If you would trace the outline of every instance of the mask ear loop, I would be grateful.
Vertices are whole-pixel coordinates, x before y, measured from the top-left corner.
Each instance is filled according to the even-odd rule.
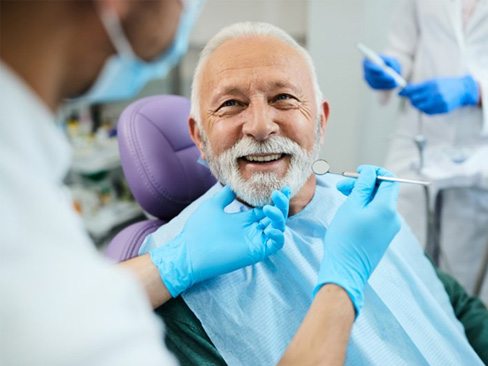
[[[133,50],[133,49],[128,40],[128,39],[123,30],[119,19],[114,10],[107,7],[103,7],[99,6],[98,11],[99,16],[102,23],[112,44],[116,50],[118,54],[135,59],[139,59]]]

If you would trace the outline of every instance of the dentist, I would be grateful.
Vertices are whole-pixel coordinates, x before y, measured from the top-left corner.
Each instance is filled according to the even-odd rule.
[[[100,0],[96,1],[1,1],[0,6],[0,177],[0,219],[2,226],[0,237],[0,364],[5,365],[168,365],[176,362],[162,344],[162,331],[140,286],[127,271],[105,262],[96,251],[64,192],[63,180],[70,166],[70,146],[54,122],[54,114],[65,98],[77,98],[83,102],[106,102],[132,97],[151,79],[164,76],[186,50],[188,36],[193,22],[199,11],[200,1],[164,0],[142,1]],[[223,205],[234,197],[230,189],[225,189],[193,217],[196,224],[186,229],[180,242],[173,244],[173,256],[165,261],[147,256],[125,263],[140,278],[157,280],[142,283],[154,306],[170,297],[167,288],[183,291],[196,282],[256,262],[273,253],[283,245],[284,216],[275,206],[267,206],[235,216],[223,213]],[[220,248],[230,242],[235,245],[216,261],[203,249],[210,245]],[[216,224],[228,230],[209,230]]]

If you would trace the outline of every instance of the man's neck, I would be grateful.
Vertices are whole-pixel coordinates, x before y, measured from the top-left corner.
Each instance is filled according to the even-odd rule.
[[[27,62],[18,61],[14,58],[12,58],[8,57],[2,57],[2,61],[35,93],[53,113],[55,112],[59,105],[61,100],[59,90],[57,87],[59,78],[59,71],[62,65],[56,63],[41,57],[36,59],[36,69],[32,68]],[[26,55],[26,60],[31,60],[33,59]],[[57,64],[60,68],[56,68]]]
[[[55,111],[65,98],[75,95],[77,91],[84,90],[101,68],[104,59],[110,55],[111,49],[108,39],[96,36],[104,33],[99,21],[96,17],[93,4],[80,2],[12,2],[12,6],[7,9],[0,14],[0,32],[1,36],[0,53],[1,60],[23,80],[51,111]]]
[[[55,22],[49,12],[53,7],[47,3],[47,10],[43,10],[37,2],[20,4],[16,6],[8,6],[5,12],[1,16],[1,37],[0,56],[3,62],[22,79],[43,102],[54,112],[60,101],[60,86],[66,67],[64,54],[66,33],[64,28],[60,26],[62,20]]]
[[[290,201],[289,216],[295,215],[302,210],[309,204],[313,197],[315,193],[316,187],[316,177],[312,174],[307,180],[303,186],[300,190]]]

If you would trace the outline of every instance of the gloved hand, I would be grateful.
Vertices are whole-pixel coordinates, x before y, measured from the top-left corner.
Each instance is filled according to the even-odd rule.
[[[396,88],[398,86],[395,80],[391,76],[384,72],[382,68],[378,66],[374,63],[365,58],[363,61],[363,67],[364,77],[367,82],[371,88],[379,90],[388,90]],[[401,75],[401,66],[399,62],[395,58],[383,55],[379,57],[381,57],[387,65],[393,69],[399,74]]]
[[[336,187],[344,194],[349,196],[338,210],[327,231],[324,244],[324,256],[322,261],[314,294],[325,284],[332,283],[345,289],[352,301],[357,317],[363,304],[363,292],[367,281],[386,251],[390,243],[400,229],[400,221],[396,210],[396,206],[399,188],[398,183],[384,182],[376,185],[376,175],[392,176],[387,170],[367,165],[357,168],[360,175],[357,180],[349,179],[339,182]]]
[[[174,298],[182,292],[199,282],[258,262],[282,248],[284,241],[285,222],[288,216],[290,189],[285,187],[280,191],[274,191],[272,195],[273,204],[237,213],[225,213],[223,209],[234,200],[235,195],[227,185],[213,197],[203,203],[191,216],[186,223],[183,230],[175,239],[150,251],[150,256],[152,261],[158,269],[165,286]]]
[[[420,83],[407,85],[398,95],[407,97],[415,108],[429,115],[447,113],[459,107],[471,105],[477,105],[479,98],[479,92],[478,85],[471,75],[467,75],[462,77],[442,78],[435,79]]]

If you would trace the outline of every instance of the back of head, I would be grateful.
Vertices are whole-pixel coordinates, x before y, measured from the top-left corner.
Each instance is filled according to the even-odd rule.
[[[314,65],[311,57],[308,51],[296,42],[290,35],[280,28],[271,24],[262,22],[242,22],[235,23],[224,28],[208,41],[201,53],[193,77],[191,92],[191,109],[190,114],[199,124],[201,118],[199,108],[200,91],[202,71],[208,59],[216,49],[228,41],[240,38],[265,37],[270,37],[278,40],[294,48],[304,59],[309,67],[309,71],[311,74],[314,85],[314,89],[317,101],[317,105],[320,106],[322,99],[322,94],[317,79]]]

